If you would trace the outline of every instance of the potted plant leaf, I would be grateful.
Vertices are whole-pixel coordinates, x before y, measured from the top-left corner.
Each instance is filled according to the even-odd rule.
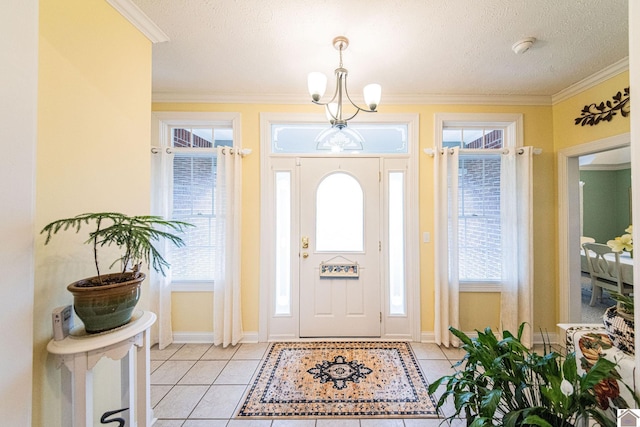
[[[88,333],[95,333],[119,327],[129,322],[140,295],[140,286],[146,275],[140,271],[142,261],[163,275],[169,264],[154,245],[162,239],[166,239],[176,246],[184,246],[183,240],[176,234],[193,225],[181,221],[167,220],[157,216],[130,216],[120,213],[104,212],[102,213],[87,213],[54,221],[44,227],[40,234],[46,234],[45,245],[49,243],[53,235],[63,231],[73,231],[77,233],[84,227],[93,227],[85,243],[91,244],[97,275],[71,283],[67,288],[74,295],[74,310],[83,323]],[[98,254],[100,248],[115,246],[121,251],[121,255],[112,263],[110,268],[119,261],[121,265],[120,271],[115,273],[101,274]]]
[[[522,323],[516,336],[505,330],[501,339],[488,328],[478,334],[478,338],[471,338],[455,328],[450,328],[451,333],[460,339],[467,355],[454,366],[457,370],[454,374],[442,377],[430,385],[429,392],[433,395],[442,384],[445,388],[437,403],[439,409],[451,398],[455,412],[446,418],[452,421],[461,416],[465,417],[468,426],[519,426],[532,425],[544,427],[567,427],[579,425],[591,418],[604,427],[616,427],[616,415],[613,406],[603,407],[595,390],[602,381],[617,381],[626,386],[633,396],[636,405],[640,404],[634,391],[622,382],[615,368],[616,364],[602,357],[586,372],[579,374],[575,353],[570,353],[563,357],[555,352],[548,352],[546,343],[543,354],[538,354],[527,349],[521,342],[524,325]],[[616,403],[620,408],[629,406],[620,396],[616,396]]]

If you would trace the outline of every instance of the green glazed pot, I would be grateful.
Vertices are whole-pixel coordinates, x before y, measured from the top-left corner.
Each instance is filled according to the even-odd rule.
[[[99,281],[97,276],[81,280],[71,284],[66,288],[74,295],[74,310],[84,324],[87,333],[98,333],[119,327],[128,323],[131,319],[135,307],[140,297],[140,286],[146,276],[142,273],[125,273],[124,277],[120,272],[101,276],[106,285],[96,285]]]

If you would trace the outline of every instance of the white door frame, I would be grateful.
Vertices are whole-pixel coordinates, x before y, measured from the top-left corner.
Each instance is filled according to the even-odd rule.
[[[394,154],[373,156],[388,159],[406,158],[408,164],[407,175],[406,255],[407,311],[406,316],[388,316],[387,309],[383,307],[382,332],[380,339],[392,339],[420,341],[421,332],[420,282],[418,172],[419,118],[418,114],[377,114],[358,116],[358,122],[386,123],[403,123],[408,125],[408,154]],[[299,316],[294,309],[290,316],[282,316],[279,320],[292,325],[285,334],[272,334],[272,295],[275,257],[272,248],[275,237],[274,229],[275,207],[273,198],[272,159],[304,157],[309,155],[279,155],[275,156],[271,154],[271,125],[281,123],[287,124],[300,123],[327,123],[326,118],[320,114],[274,113],[260,113],[261,134],[260,165],[261,199],[260,218],[260,293],[258,338],[261,343],[280,339],[299,340]],[[298,300],[297,288],[292,290],[292,301]],[[398,329],[398,324],[403,324],[402,331]]]
[[[580,239],[580,222],[574,219],[580,216],[579,207],[579,157],[603,151],[630,146],[630,132],[594,141],[563,149],[558,152],[558,204],[559,208],[558,221],[558,228],[559,286],[559,323],[580,323],[581,306],[580,281],[580,258],[578,250]]]

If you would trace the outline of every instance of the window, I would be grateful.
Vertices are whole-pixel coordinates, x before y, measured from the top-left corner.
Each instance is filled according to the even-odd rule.
[[[521,114],[436,114],[436,138],[440,151],[436,153],[437,179],[436,199],[438,206],[436,213],[436,230],[447,230],[436,234],[436,275],[435,340],[438,344],[450,345],[449,325],[459,328],[460,292],[491,292],[500,294],[499,323],[504,330],[516,330],[521,323],[531,323],[533,282],[532,277],[533,248],[531,232],[532,224],[532,172],[534,148],[523,144],[523,120]],[[531,346],[531,334],[526,331],[522,341]]]
[[[276,247],[275,256],[275,268],[276,272],[275,285],[276,289],[275,312],[276,315],[291,315],[291,256],[292,252],[291,241],[291,171],[275,171],[275,233]]]
[[[362,252],[364,248],[364,198],[362,188],[355,178],[345,173],[333,173],[325,178],[318,187],[316,196],[317,200],[316,205],[317,209],[316,218],[316,251],[344,252]]]
[[[441,146],[445,149],[458,148],[458,166],[449,170],[457,175],[457,179],[447,178],[449,190],[449,241],[455,240],[457,244],[449,246],[449,268],[455,268],[462,290],[470,290],[499,285],[503,282],[508,241],[518,238],[509,234],[504,225],[509,213],[505,211],[506,188],[504,184],[503,155],[508,152],[508,148],[517,146],[509,123],[499,123],[465,122],[461,123],[443,121],[442,125]],[[450,197],[457,197],[455,205]],[[452,212],[452,207],[456,205],[456,212]],[[453,182],[456,186],[455,190],[451,188]]]
[[[390,315],[406,315],[406,293],[405,266],[406,262],[405,255],[405,202],[404,198],[405,190],[405,172],[392,171],[388,173],[388,239],[389,260],[388,264],[389,274],[389,305],[388,309]]]
[[[484,282],[501,281],[502,275],[501,183],[501,157],[504,144],[504,129],[464,128],[445,128],[443,132],[443,145],[450,147],[454,146],[466,149],[460,153],[458,167],[458,247],[459,281],[464,282]],[[491,149],[494,153],[477,154],[473,151]]]
[[[214,214],[217,158],[216,146],[233,146],[233,133],[231,125],[217,124],[213,125],[182,125],[178,123],[171,123],[167,128],[166,149],[160,153],[166,154],[164,171],[167,185],[164,196],[168,202],[164,216],[176,220],[187,222],[195,226],[187,229],[181,236],[185,243],[183,247],[170,247],[171,279],[172,286],[177,290],[185,290],[194,284],[198,290],[209,288],[213,285],[214,263],[216,249],[213,238],[216,221]]]
[[[408,128],[407,124],[357,123],[352,124],[341,130],[336,128],[328,127],[326,123],[318,124],[307,124],[281,123],[271,125],[271,152],[275,154],[302,154],[312,153],[325,155],[330,152],[337,152],[357,154],[408,154]]]

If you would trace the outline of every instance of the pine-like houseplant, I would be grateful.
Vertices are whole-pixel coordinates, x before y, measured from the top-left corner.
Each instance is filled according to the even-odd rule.
[[[185,244],[177,234],[192,225],[181,221],[166,220],[157,216],[130,216],[121,213],[105,212],[102,213],[87,213],[51,222],[42,229],[41,234],[46,234],[45,245],[49,243],[54,235],[62,231],[73,231],[77,233],[84,227],[94,226],[85,243],[91,244],[97,276],[80,280],[68,285],[67,289],[74,295],[74,309],[84,324],[87,332],[94,333],[115,328],[129,322],[140,295],[140,286],[146,275],[140,271],[142,261],[163,275],[169,264],[154,245],[165,238],[177,247]],[[98,254],[100,249],[112,246],[117,247],[122,253],[110,266],[114,265],[119,261],[122,267],[118,273],[101,274]]]

